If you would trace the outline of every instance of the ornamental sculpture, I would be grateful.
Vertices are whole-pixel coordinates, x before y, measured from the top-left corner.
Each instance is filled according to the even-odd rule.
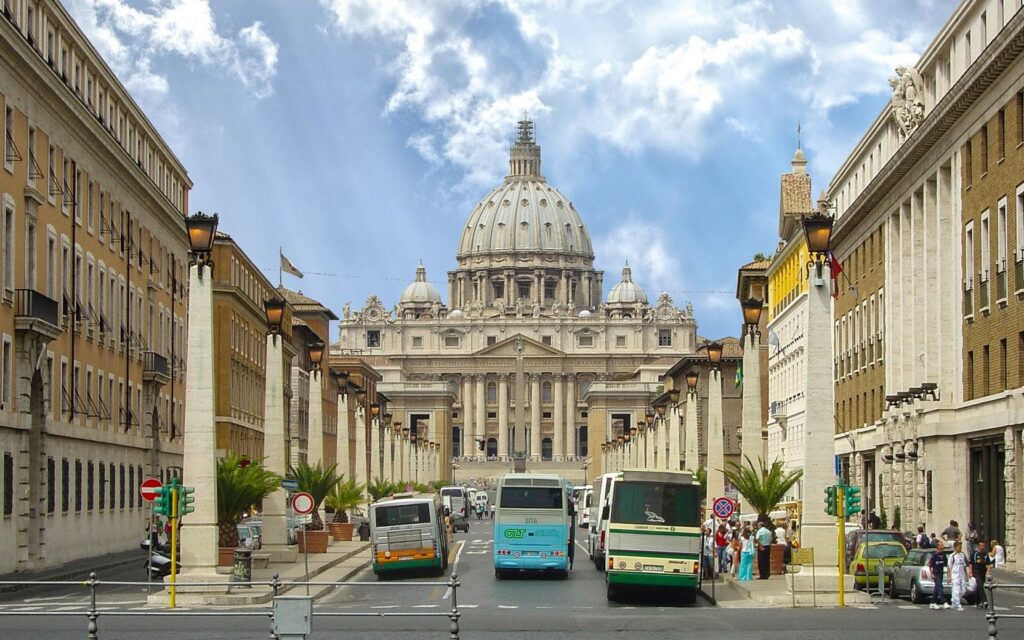
[[[892,114],[901,132],[901,139],[905,139],[911,135],[924,119],[923,81],[919,73],[911,67],[898,66],[895,70],[897,75],[889,78],[889,83],[893,90],[891,105]]]

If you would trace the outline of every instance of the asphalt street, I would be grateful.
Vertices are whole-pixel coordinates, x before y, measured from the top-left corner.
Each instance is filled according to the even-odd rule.
[[[452,567],[462,585],[457,592],[462,638],[520,639],[527,633],[536,638],[590,640],[621,639],[625,633],[640,637],[712,639],[797,640],[823,638],[889,640],[912,638],[958,640],[987,638],[983,612],[970,607],[963,612],[934,611],[902,601],[838,609],[740,608],[714,608],[702,600],[690,607],[642,593],[632,602],[608,603],[602,574],[588,560],[582,547],[578,547],[575,566],[568,580],[541,577],[495,580],[492,562],[492,528],[489,520],[472,520],[469,533],[457,535]],[[354,579],[361,584],[344,584],[318,602],[316,611],[338,615],[314,617],[312,640],[351,637],[396,640],[448,637],[452,594],[442,577],[420,575],[378,582],[369,569]],[[145,588],[111,586],[99,597],[99,639],[193,640],[268,639],[271,625],[264,609],[217,610],[217,617],[191,617],[183,609],[167,615],[116,617],[115,612],[145,613]],[[86,619],[80,612],[86,603],[84,589],[61,586],[41,592],[4,594],[0,598],[0,611],[23,612],[24,616],[0,617],[0,635],[4,640],[77,639],[85,637]],[[1002,622],[999,637],[1024,637],[1024,620]],[[109,579],[143,579],[143,569],[129,566],[105,577]],[[1024,598],[1003,596],[1003,613],[1024,613]]]

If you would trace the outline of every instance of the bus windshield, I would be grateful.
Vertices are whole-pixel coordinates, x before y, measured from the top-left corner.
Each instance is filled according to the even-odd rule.
[[[559,487],[533,487],[503,486],[501,492],[499,504],[503,508],[538,509],[561,509],[563,505],[562,501],[564,493],[563,489]]]
[[[698,486],[642,482],[627,482],[621,481],[616,484],[610,518],[614,522],[625,524],[699,527]]]
[[[377,527],[430,523],[430,514],[429,503],[384,506],[376,506],[375,511],[375,519]]]

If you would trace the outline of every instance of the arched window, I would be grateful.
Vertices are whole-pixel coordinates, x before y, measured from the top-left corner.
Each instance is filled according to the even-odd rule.
[[[552,458],[552,442],[551,438],[543,438],[541,444],[541,456],[542,460],[546,461],[550,461]]]
[[[486,399],[488,403],[497,403],[497,385],[493,382],[488,382],[486,389]]]
[[[542,385],[542,403],[552,403],[552,385],[550,381],[545,381]]]

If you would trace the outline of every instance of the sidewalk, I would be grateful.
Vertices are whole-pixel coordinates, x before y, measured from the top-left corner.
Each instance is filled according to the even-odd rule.
[[[369,543],[356,540],[349,542],[332,542],[325,553],[309,554],[309,581],[340,583],[346,581],[370,564]],[[235,607],[269,603],[273,597],[273,589],[268,585],[256,585],[249,587],[229,586],[226,593],[206,590],[211,588],[195,587],[189,588],[187,582],[178,582],[176,605],[186,607],[218,606]],[[281,584],[278,591],[279,595],[290,592],[305,594],[305,587],[289,584],[298,581],[305,581],[305,567],[303,555],[299,554],[295,563],[269,563],[266,568],[253,567],[252,578],[254,582],[270,582],[276,573]],[[149,595],[148,604],[159,607],[167,607],[169,593],[166,589]],[[318,598],[334,589],[335,585],[316,585],[310,587],[309,595]],[[226,582],[231,580],[230,566],[219,578]]]
[[[718,606],[722,608],[765,608],[794,607],[794,598],[790,589],[792,573],[781,575],[774,575],[767,580],[755,580],[740,581],[727,574],[719,574],[715,587],[715,596]],[[797,591],[795,599],[796,607],[836,607],[838,603],[838,593],[822,591],[814,594],[808,591]],[[867,594],[861,591],[846,591],[844,598],[847,605],[858,604],[869,604],[871,600]],[[709,581],[704,581],[703,591],[710,596],[711,588]]]
[[[0,581],[69,581],[87,578],[91,572],[96,572],[101,578],[105,572],[119,567],[135,563],[139,564],[140,572],[144,573],[143,563],[146,559],[146,553],[136,548],[134,549],[116,553],[74,560],[55,567],[51,567],[35,571],[5,574],[0,576]],[[0,585],[0,593],[18,591],[31,587],[28,585]]]

